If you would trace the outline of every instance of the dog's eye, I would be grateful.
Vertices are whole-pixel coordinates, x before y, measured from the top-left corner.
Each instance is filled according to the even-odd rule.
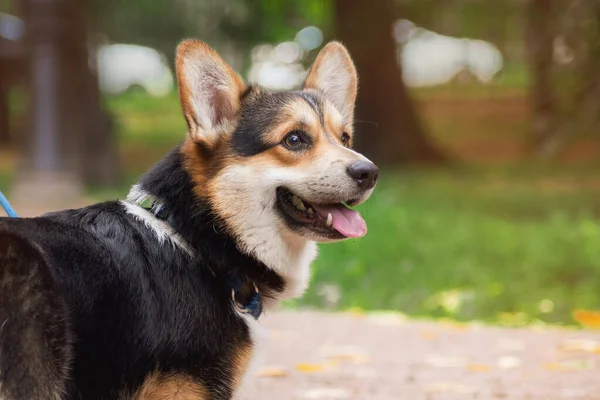
[[[348,146],[350,142],[350,135],[348,133],[344,132],[341,137],[341,141],[344,146]]]
[[[284,146],[288,148],[288,149],[297,150],[305,147],[307,144],[306,140],[305,140],[300,132],[294,131],[295,132],[291,132],[284,138],[283,142]]]

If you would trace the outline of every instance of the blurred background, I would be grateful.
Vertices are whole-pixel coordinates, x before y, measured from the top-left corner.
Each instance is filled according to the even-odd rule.
[[[353,55],[361,78],[357,112],[358,148],[383,168],[382,180],[371,201],[360,208],[370,227],[366,238],[322,247],[310,291],[298,305],[332,309],[374,310],[390,309],[417,316],[487,321],[512,326],[533,323],[573,324],[578,310],[600,308],[600,227],[598,223],[600,180],[600,0],[172,0],[0,0],[0,187],[23,215],[124,196],[139,175],[185,137],[186,127],[178,103],[173,71],[173,52],[180,38],[197,37],[209,43],[247,80],[273,90],[298,88],[318,50],[330,39],[342,40]]]

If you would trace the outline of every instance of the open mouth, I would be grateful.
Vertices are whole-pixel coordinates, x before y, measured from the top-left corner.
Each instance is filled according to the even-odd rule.
[[[331,204],[319,204],[311,203],[294,194],[288,189],[280,186],[277,190],[277,205],[280,211],[288,223],[293,226],[308,229],[319,235],[333,239],[356,238],[364,236],[367,231],[366,223],[358,212],[350,208],[345,204],[353,204],[357,201],[353,199],[343,202]]]

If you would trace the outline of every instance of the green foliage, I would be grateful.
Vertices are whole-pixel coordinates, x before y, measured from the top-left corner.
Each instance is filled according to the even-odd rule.
[[[0,0],[0,12],[4,12],[9,13],[13,11],[12,2],[9,0]]]
[[[505,1],[484,2],[476,0],[442,1],[438,0],[408,0],[398,2],[398,17],[410,20],[420,26],[438,33],[451,36],[482,39],[490,41],[501,48],[508,42],[522,41],[522,35],[523,21],[522,16],[523,8],[521,4],[511,1]]]
[[[169,2],[149,0],[124,0],[109,2],[101,0],[87,0],[88,14],[96,30],[105,33],[112,42],[133,43],[153,47],[170,56],[177,42],[185,37],[197,37],[210,43],[217,48],[225,45],[246,51],[256,44],[262,42],[275,42],[293,39],[298,30],[308,25],[316,25],[326,30],[332,19],[332,2],[328,0],[310,0],[296,1],[272,0],[231,0],[224,2],[216,2],[208,0],[180,1]]]
[[[107,35],[111,42],[129,43],[149,46],[158,49],[168,56],[172,54],[178,41],[193,33],[187,23],[183,2],[172,2],[149,0],[121,0],[117,1],[87,0],[88,14],[91,23],[95,30]]]
[[[293,39],[298,30],[308,25],[316,25],[322,28],[326,28],[330,25],[332,18],[332,1],[324,0],[283,1],[278,0],[240,1],[238,6],[245,8],[245,18],[229,19],[223,20],[222,29],[224,33],[233,40],[251,45],[260,42],[274,42]]]

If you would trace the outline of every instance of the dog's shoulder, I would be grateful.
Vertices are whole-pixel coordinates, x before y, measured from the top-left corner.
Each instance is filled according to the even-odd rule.
[[[118,284],[134,287],[144,274],[153,274],[160,270],[157,266],[167,268],[171,265],[181,264],[188,255],[177,247],[161,242],[154,232],[142,218],[128,211],[127,206],[118,200],[93,205],[79,209],[54,212],[33,218],[0,218],[0,231],[24,237],[44,253],[56,277],[66,285],[87,290],[91,282],[96,282],[96,287]],[[92,293],[87,291],[88,298]]]

